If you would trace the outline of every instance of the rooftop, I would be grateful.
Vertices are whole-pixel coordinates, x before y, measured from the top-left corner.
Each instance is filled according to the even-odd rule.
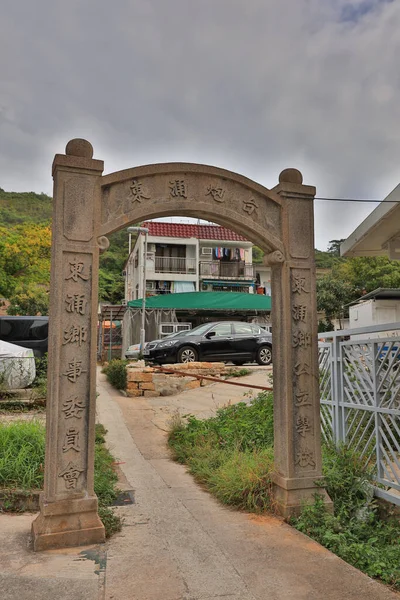
[[[399,259],[399,250],[396,246],[392,249],[393,242],[399,235],[400,199],[400,185],[398,185],[362,222],[348,237],[341,245],[341,255],[349,257],[364,256],[388,256],[392,259]]]
[[[240,241],[247,242],[248,240],[242,236],[224,227],[217,225],[209,225],[187,224],[178,223],[156,222],[150,221],[143,223],[143,227],[149,228],[149,235],[153,236],[183,238],[195,238],[204,240],[229,241]]]
[[[400,299],[400,288],[378,288],[365,294],[356,300],[348,304],[348,306],[362,302],[367,300],[376,299]]]

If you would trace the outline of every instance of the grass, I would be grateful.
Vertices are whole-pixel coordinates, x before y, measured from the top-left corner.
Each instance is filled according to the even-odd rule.
[[[273,398],[271,393],[262,392],[249,405],[241,403],[218,410],[216,416],[206,420],[201,420],[189,415],[184,420],[177,418],[173,423],[169,437],[169,444],[177,461],[185,463],[198,482],[202,484],[222,502],[252,512],[273,511],[272,483],[273,465]],[[305,506],[300,517],[291,520],[291,524],[326,547],[346,561],[369,575],[400,591],[400,524],[397,518],[381,519],[372,492],[372,475],[350,448],[343,447],[323,446],[323,472],[328,493],[334,504],[334,514],[327,513],[322,497],[316,495],[313,505]]]
[[[28,490],[37,490],[43,487],[45,445],[45,427],[38,419],[30,421],[16,421],[0,425],[0,488]],[[102,425],[96,425],[94,489],[98,498],[99,508],[99,514],[105,527],[107,537],[120,530],[122,525],[120,518],[113,511],[110,506],[119,493],[116,485],[118,478],[113,466],[114,459],[104,444],[106,431]]]
[[[262,392],[248,405],[244,402],[228,406],[217,411],[216,417],[205,420],[200,420],[188,415],[186,422],[178,419],[173,425],[169,438],[169,444],[177,460],[188,465],[189,471],[217,497],[224,503],[233,505],[240,509],[255,511],[261,511],[272,507],[271,480],[273,469],[273,394]]]
[[[240,368],[242,369],[232,370],[224,374],[225,379],[230,378],[241,377],[249,375],[251,372],[251,370],[246,368]]]
[[[17,421],[7,424],[0,424],[0,488],[3,487],[23,489],[39,489],[43,486],[45,439],[44,427],[42,423],[36,420],[30,421]]]

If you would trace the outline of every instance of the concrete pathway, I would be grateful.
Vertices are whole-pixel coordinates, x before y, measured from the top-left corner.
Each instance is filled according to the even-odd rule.
[[[167,422],[175,413],[208,416],[222,403],[242,401],[245,389],[221,384],[189,391],[176,397],[128,399],[119,394],[99,375],[97,418],[108,428],[107,441],[120,465],[123,487],[134,490],[135,503],[118,509],[125,519],[123,530],[102,546],[46,552],[38,554],[32,553],[27,544],[30,524],[35,515],[10,516],[0,514],[0,600],[222,600],[393,600],[399,600],[400,596],[370,579],[280,520],[269,516],[261,517],[233,511],[221,505],[195,483],[184,467],[171,461],[166,444]],[[246,380],[259,385],[268,384],[266,370],[255,370]]]
[[[98,406],[98,418],[108,429],[107,439],[114,454],[120,460],[127,487],[135,490],[135,504],[122,508],[126,520],[124,530],[107,543],[106,600],[196,600],[224,598],[228,600],[360,600],[393,600],[399,596],[367,577],[280,520],[272,517],[260,517],[234,511],[222,506],[198,486],[182,466],[171,461],[166,445],[166,422],[173,412],[207,415],[219,405],[229,400],[238,401],[243,398],[243,389],[222,384],[189,391],[176,397],[142,399],[130,399],[119,396],[100,376]],[[267,384],[265,371],[256,371],[245,380],[259,385]]]

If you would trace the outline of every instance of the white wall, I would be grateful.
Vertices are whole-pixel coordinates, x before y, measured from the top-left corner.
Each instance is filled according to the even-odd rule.
[[[350,307],[349,312],[349,324],[351,329],[354,328],[365,327],[375,325],[380,325],[400,321],[400,300],[382,299],[370,299]],[[389,337],[393,335],[397,335],[399,331],[395,330],[372,335],[375,337]],[[369,333],[351,337],[358,338],[372,337]]]

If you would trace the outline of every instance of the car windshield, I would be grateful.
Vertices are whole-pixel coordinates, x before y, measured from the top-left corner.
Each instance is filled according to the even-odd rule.
[[[163,340],[168,339],[175,337],[178,337],[182,335],[187,333],[187,330],[183,330],[181,331],[175,332],[168,335],[163,338]]]
[[[208,323],[199,326],[193,329],[184,332],[185,336],[200,335],[201,335],[208,331],[214,324],[215,323]]]

